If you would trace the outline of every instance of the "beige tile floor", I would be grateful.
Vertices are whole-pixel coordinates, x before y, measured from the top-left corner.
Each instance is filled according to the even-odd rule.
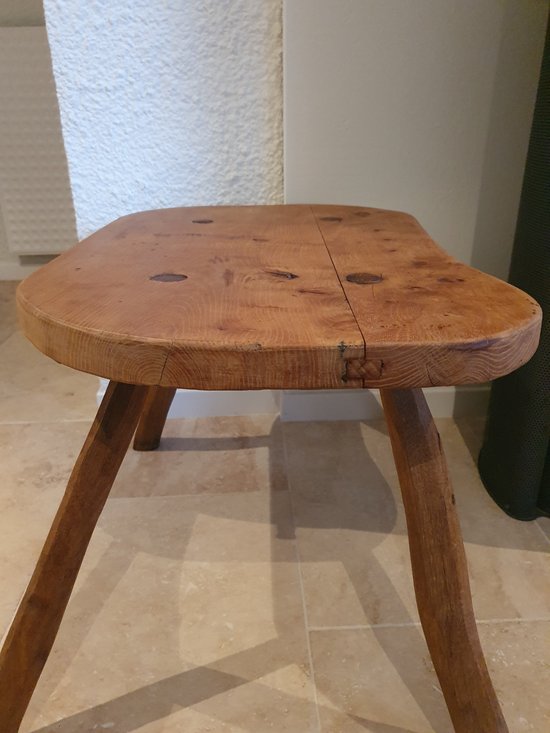
[[[168,421],[161,451],[147,455],[129,452],[93,538],[57,640],[22,727],[22,733],[74,733],[93,731],[156,733],[202,732],[451,733],[452,729],[419,626],[411,580],[403,512],[384,424],[351,422],[282,424],[272,416]],[[463,525],[479,628],[490,669],[512,733],[550,731],[550,523],[519,523],[505,516],[483,492],[472,456],[480,443],[481,420],[439,421]],[[15,329],[12,284],[0,284],[0,634],[8,624],[31,572],[95,408],[96,379],[58,366],[35,351]]]

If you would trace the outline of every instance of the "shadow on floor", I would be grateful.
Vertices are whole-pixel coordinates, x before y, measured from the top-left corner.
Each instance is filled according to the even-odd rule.
[[[302,445],[299,458],[308,477],[293,494],[295,526],[286,499],[288,491],[280,489],[280,466],[278,460],[270,463],[271,482],[279,488],[271,491],[271,523],[273,527],[271,548],[273,615],[277,636],[259,645],[219,659],[214,663],[185,670],[36,730],[35,733],[75,733],[105,728],[114,733],[129,733],[147,724],[170,716],[175,710],[192,706],[200,710],[205,700],[204,713],[225,722],[232,722],[223,693],[249,685],[251,689],[250,706],[266,720],[280,712],[280,705],[308,707],[304,715],[313,716],[312,702],[273,689],[258,680],[266,675],[296,662],[295,646],[303,643],[304,629],[288,625],[284,588],[288,577],[277,570],[289,561],[288,543],[294,544],[295,528],[355,530],[362,538],[362,557],[357,557],[353,549],[340,546],[337,557],[321,544],[307,562],[338,562],[342,564],[362,604],[368,625],[379,623],[378,613],[369,602],[369,584],[374,584],[398,618],[413,622],[391,580],[375,555],[376,546],[395,528],[397,513],[395,497],[365,447],[359,423],[342,423],[340,462],[327,460],[314,435],[309,445]],[[192,526],[188,520],[181,529],[177,542],[167,542],[163,526],[136,527],[131,516],[122,521],[122,515],[106,512],[97,525],[113,539],[95,567],[71,599],[68,614],[79,623],[72,623],[72,634],[56,652],[55,664],[49,664],[35,694],[33,709],[37,710],[56,690],[107,600],[124,577],[137,553],[163,554],[183,561]],[[434,730],[451,730],[447,712],[440,693],[420,682],[416,667],[428,653],[419,627],[411,627],[410,644],[405,652],[388,643],[388,635],[374,626],[373,631],[385,654]],[[281,423],[276,420],[270,435],[247,438],[166,438],[162,450],[177,451],[237,450],[262,446],[269,448],[270,456],[279,456],[283,440]],[[179,654],[177,598],[173,597],[173,643],[164,645],[163,652],[171,657],[169,668],[178,668]],[[374,733],[413,733],[409,729],[350,716],[355,723]],[[255,731],[254,715],[245,722],[239,717],[239,726]],[[317,688],[328,701],[331,697],[331,691],[318,679]],[[203,561],[215,561],[216,549],[211,547]],[[319,705],[319,711],[322,719],[325,706]]]

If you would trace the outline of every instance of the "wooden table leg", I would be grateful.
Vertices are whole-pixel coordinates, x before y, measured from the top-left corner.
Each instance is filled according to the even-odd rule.
[[[28,586],[5,638],[0,653],[0,730],[4,733],[16,733],[53,644],[89,541],[137,424],[148,388],[111,382],[72,472],[63,498]]]
[[[133,445],[134,450],[141,451],[152,451],[158,448],[169,409],[176,392],[176,388],[171,388],[155,386],[149,388],[142,414],[136,433]]]
[[[407,521],[412,567],[417,604],[428,647],[434,664],[456,733],[507,733],[508,729],[491,682],[479,640],[471,599],[466,558],[452,490],[439,435],[421,389],[404,390],[380,390],[402,492]]]

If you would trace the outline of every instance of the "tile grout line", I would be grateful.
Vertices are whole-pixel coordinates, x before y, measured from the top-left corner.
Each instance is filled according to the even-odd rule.
[[[545,617],[519,618],[508,618],[486,619],[476,619],[477,624],[485,625],[494,624],[515,623],[519,624],[524,623],[550,622],[550,615]]]
[[[282,434],[283,446],[283,452],[291,512],[295,537],[295,552],[304,620],[307,654],[310,668],[313,693],[313,698],[317,727],[317,733],[321,733],[321,723],[317,690],[310,637],[310,629],[306,602],[304,588],[301,559],[296,531],[296,525],[293,498],[292,486],[289,474],[286,437],[283,430]]]
[[[398,623],[376,624],[372,625],[368,624],[344,625],[336,626],[312,626],[308,628],[312,632],[339,631],[359,630],[363,630],[387,628],[411,628],[420,626],[420,622],[404,622],[402,623]]]
[[[405,622],[399,623],[366,624],[331,626],[312,626],[308,628],[312,632],[339,631],[358,630],[380,629],[391,628],[416,628],[421,626],[421,622]],[[550,622],[550,616],[546,617],[518,618],[476,619],[476,624],[483,625],[513,623],[527,623]]]
[[[81,422],[89,424],[93,421],[94,417],[83,417],[81,418],[67,418],[44,420],[22,420],[4,421],[0,421],[0,426],[29,425],[37,425],[66,424],[78,423]]]

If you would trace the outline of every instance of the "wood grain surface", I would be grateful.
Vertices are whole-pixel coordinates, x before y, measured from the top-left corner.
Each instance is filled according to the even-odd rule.
[[[134,439],[133,446],[134,450],[139,451],[151,451],[156,450],[159,446],[163,429],[165,425],[170,407],[176,392],[176,388],[153,387],[149,387],[146,399]]]
[[[348,373],[352,379],[364,378],[366,387],[422,387],[482,382],[490,380],[516,369],[532,356],[538,343],[541,321],[540,307],[532,298],[510,285],[456,261],[434,243],[414,218],[407,214],[376,209],[353,210],[349,207],[313,206],[313,210],[349,302],[364,337],[366,347],[365,360],[350,362]]]
[[[117,220],[27,278],[17,290],[21,324],[28,338],[49,357],[74,368],[126,383],[207,389],[410,387],[483,382],[513,370],[528,360],[538,343],[541,315],[538,305],[520,290],[454,261],[430,239],[413,217],[403,213],[358,207],[289,205],[271,206],[183,208],[138,213]]]
[[[406,516],[416,600],[427,644],[456,733],[509,733],[490,679],[477,631],[470,591],[466,558],[453,494],[439,435],[421,390],[384,390],[381,394],[400,482]]]
[[[1,647],[0,658],[0,730],[4,733],[17,733],[29,701],[53,644],[88,544],[139,419],[147,390],[143,387],[110,383],[71,475],[63,498],[28,586]]]

